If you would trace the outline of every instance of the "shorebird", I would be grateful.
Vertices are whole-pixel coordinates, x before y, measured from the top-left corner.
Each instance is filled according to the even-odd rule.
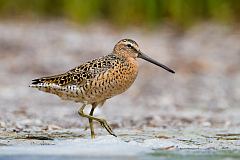
[[[42,91],[54,94],[65,100],[69,100],[82,103],[82,105],[78,112],[80,116],[88,118],[91,134],[91,138],[95,138],[95,134],[93,124],[93,120],[98,122],[107,130],[110,135],[116,136],[110,126],[105,119],[98,118],[93,116],[94,110],[97,106],[103,105],[106,100],[112,97],[124,92],[132,85],[135,80],[137,76],[139,67],[138,63],[137,58],[140,58],[159,66],[172,73],[176,73],[173,70],[149,57],[147,55],[140,51],[138,44],[134,41],[130,39],[122,39],[115,45],[111,54],[86,62],[77,67],[70,70],[62,74],[34,79],[30,87],[36,88]],[[91,105],[92,107],[89,114],[84,114],[84,109],[86,105]]]

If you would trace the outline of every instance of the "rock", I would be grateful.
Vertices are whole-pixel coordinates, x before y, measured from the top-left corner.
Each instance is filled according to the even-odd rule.
[[[2,121],[0,121],[0,128],[6,128],[6,123]]]
[[[211,122],[205,121],[207,122],[203,122],[202,125],[202,126],[206,127],[210,127],[212,125]]]
[[[62,129],[62,127],[52,124],[51,124],[47,126],[46,129],[47,130],[58,130]]]

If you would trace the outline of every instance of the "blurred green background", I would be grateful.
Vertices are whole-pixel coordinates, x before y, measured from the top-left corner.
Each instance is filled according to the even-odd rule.
[[[131,25],[139,25],[150,26],[162,24],[166,22],[181,27],[187,27],[202,21],[214,21],[214,22],[227,24],[238,23],[240,19],[240,0],[114,0],[52,0],[0,0],[0,19],[17,18],[31,19],[36,18],[50,19],[53,18],[62,18],[82,24],[87,24],[92,22],[101,21],[117,26],[121,26],[123,27]]]

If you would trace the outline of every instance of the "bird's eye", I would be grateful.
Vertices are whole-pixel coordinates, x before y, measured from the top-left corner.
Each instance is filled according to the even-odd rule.
[[[132,48],[131,44],[127,44],[127,46],[128,48]]]

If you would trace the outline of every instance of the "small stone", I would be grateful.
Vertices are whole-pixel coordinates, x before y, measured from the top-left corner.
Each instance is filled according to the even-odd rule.
[[[202,126],[206,127],[210,127],[212,124],[211,123],[206,121],[207,122],[203,122],[202,125]]]
[[[6,123],[2,121],[0,121],[0,128],[6,128]]]
[[[47,130],[58,130],[62,129],[62,127],[52,124],[50,125],[48,125],[46,129]]]
[[[170,139],[170,137],[169,136],[161,135],[157,135],[154,137],[161,139]]]

